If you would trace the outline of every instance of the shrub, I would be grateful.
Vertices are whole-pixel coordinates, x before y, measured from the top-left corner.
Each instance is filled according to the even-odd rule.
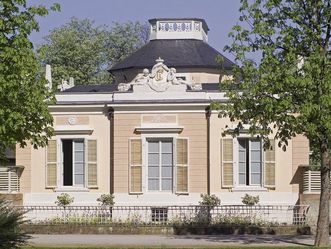
[[[17,248],[27,243],[27,240],[31,237],[24,233],[19,226],[27,222],[24,219],[24,212],[16,209],[9,206],[9,202],[8,202],[0,198],[0,248],[2,249]]]
[[[249,206],[252,206],[259,203],[259,196],[252,196],[248,194],[245,194],[244,198],[243,196],[242,199],[242,203]]]
[[[213,194],[214,195],[205,194],[201,194],[200,196],[202,200],[200,202],[199,200],[199,205],[202,205],[214,207],[220,205],[220,200],[217,196]]]
[[[115,204],[114,199],[114,198],[113,194],[102,194],[98,199],[97,197],[97,201],[101,203],[102,206],[113,206]]]
[[[72,203],[73,203],[74,199],[75,198],[71,196],[67,193],[63,193],[57,196],[57,201],[55,201],[55,205],[56,204],[61,207],[65,207],[64,208]]]

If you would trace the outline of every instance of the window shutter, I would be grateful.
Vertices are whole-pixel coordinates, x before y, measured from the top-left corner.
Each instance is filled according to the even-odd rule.
[[[87,185],[88,188],[97,188],[98,183],[97,180],[98,175],[97,172],[97,140],[87,140]]]
[[[233,187],[233,139],[231,138],[226,138],[221,140],[221,162],[222,182],[222,187],[226,188],[230,188]]]
[[[275,140],[273,139],[270,140],[270,145],[271,147],[266,150],[265,149],[264,158],[264,186],[270,188],[274,188],[275,186]]]
[[[180,138],[176,140],[176,193],[188,193],[188,139],[184,138]]]
[[[141,193],[142,191],[142,143],[141,139],[130,139],[129,142],[129,192],[132,193]]]
[[[49,140],[48,142],[46,160],[46,188],[53,188],[57,186],[57,141],[55,140]]]

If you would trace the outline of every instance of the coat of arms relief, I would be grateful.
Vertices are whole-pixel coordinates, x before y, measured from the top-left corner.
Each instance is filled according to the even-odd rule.
[[[164,63],[164,59],[158,58],[150,73],[148,69],[144,69],[142,74],[137,76],[132,82],[128,83],[120,83],[118,86],[118,90],[124,92],[129,90],[132,85],[142,85],[146,84],[153,90],[157,92],[163,92],[167,90],[171,85],[179,85],[183,84],[187,86],[192,90],[202,90],[202,87],[200,83],[192,83],[182,79],[176,76],[176,68],[168,68]]]

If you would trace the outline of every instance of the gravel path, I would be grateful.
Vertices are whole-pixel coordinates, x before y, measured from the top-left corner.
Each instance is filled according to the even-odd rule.
[[[197,246],[195,247],[208,246],[212,247],[221,246],[255,245],[266,246],[311,246],[314,242],[313,236],[278,236],[260,235],[256,236],[250,235],[186,235],[176,236],[172,235],[168,236],[164,235],[80,235],[76,234],[66,235],[44,235],[34,234],[32,239],[30,241],[30,245],[41,246],[97,246],[101,247],[112,246],[128,247],[151,246],[169,246],[182,247]]]

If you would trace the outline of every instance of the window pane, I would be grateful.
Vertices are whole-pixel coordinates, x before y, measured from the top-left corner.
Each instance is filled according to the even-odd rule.
[[[155,165],[153,166],[158,165],[159,165],[159,154],[149,154],[148,157],[148,164],[150,165]]]
[[[246,139],[238,139],[239,145],[239,150],[245,150],[246,148]]]
[[[244,174],[239,174],[239,184],[241,185],[245,185],[246,183],[246,175]]]
[[[85,174],[84,163],[84,142],[82,141],[75,141],[74,139],[73,143],[74,153],[74,184],[77,185],[84,185],[84,178]]]
[[[239,172],[244,173],[246,172],[246,163],[239,163]]]
[[[75,174],[84,174],[84,164],[82,163],[75,163],[75,167],[74,171],[75,169]]]
[[[79,151],[77,150],[83,151],[84,149],[84,142],[82,141],[74,141],[75,151]]]
[[[172,167],[167,167],[163,166],[162,169],[162,177],[172,177]]]
[[[251,183],[254,184],[261,184],[261,174],[251,174]]]
[[[162,142],[162,153],[172,153],[172,149],[173,145],[172,147],[172,142]]]
[[[173,157],[172,154],[162,154],[162,165],[164,165],[171,166],[172,164]]]
[[[75,151],[75,160],[74,158],[75,162],[84,162],[84,152],[82,151]]]
[[[251,172],[254,173],[260,173],[261,171],[261,163],[251,163]]]
[[[151,153],[158,153],[159,151],[159,142],[157,141],[152,141],[148,142],[148,151]]]
[[[159,190],[159,180],[157,179],[148,179],[148,189],[151,190]]]
[[[75,185],[83,185],[84,183],[84,175],[80,175],[82,174],[78,175],[75,175]]]
[[[239,151],[239,162],[246,162],[246,151]]]
[[[75,185],[84,185],[84,143],[83,141],[73,141],[74,143],[74,179]]]
[[[251,149],[254,150],[260,150],[261,148],[261,144],[260,140],[251,140]]]
[[[148,169],[148,177],[159,177],[159,167],[155,166],[157,167],[153,167],[149,166]]]
[[[172,180],[170,179],[162,179],[162,190],[172,190]]]
[[[261,160],[261,155],[260,151],[251,151],[251,161],[254,162],[260,162]]]

